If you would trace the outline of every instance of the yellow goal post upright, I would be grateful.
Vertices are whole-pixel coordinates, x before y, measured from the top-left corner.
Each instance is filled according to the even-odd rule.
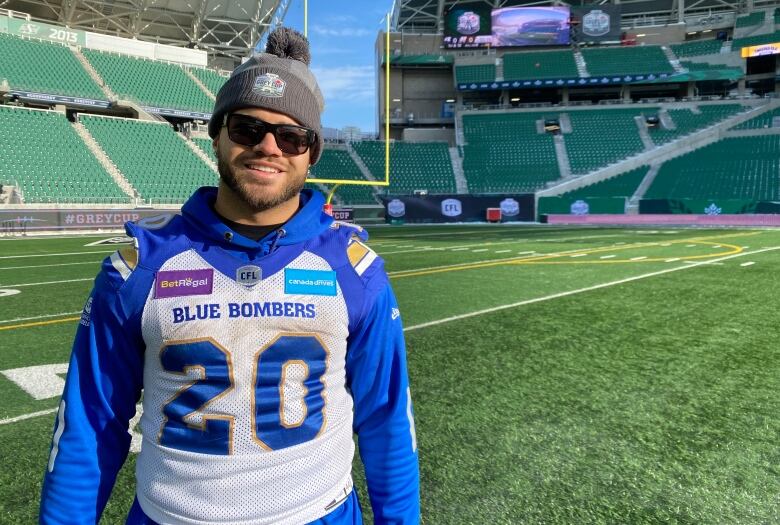
[[[359,186],[388,187],[390,183],[390,150],[389,133],[390,79],[390,23],[391,13],[386,13],[385,49],[385,86],[384,93],[385,108],[384,123],[385,127],[384,131],[385,153],[385,167],[384,180],[378,181],[343,179],[337,179],[307,178],[306,182],[328,185],[334,185],[328,193],[325,207],[326,211],[332,209],[331,203],[333,196],[338,188],[343,185]],[[308,1],[304,0],[304,36],[308,37]]]

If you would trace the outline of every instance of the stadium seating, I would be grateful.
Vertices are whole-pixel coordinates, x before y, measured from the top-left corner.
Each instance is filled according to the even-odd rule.
[[[491,82],[495,81],[496,76],[496,67],[492,64],[485,65],[455,66],[456,83]]]
[[[739,53],[742,47],[754,46],[772,43],[780,41],[780,31],[774,31],[776,32],[761,35],[749,36],[749,37],[734,39],[732,45],[732,51]]]
[[[757,11],[744,16],[737,17],[735,26],[738,28],[754,26],[761,24],[765,21],[766,15],[766,11]]]
[[[102,167],[73,128],[64,115],[58,113],[0,106],[0,135],[4,138],[0,143],[0,182],[17,182],[27,203],[129,203],[129,198]]]
[[[199,138],[195,137],[191,140],[217,165],[217,159],[212,146],[212,139]]]
[[[698,56],[719,53],[722,47],[722,40],[698,40],[679,44],[675,44],[670,46],[675,55],[679,58]]]
[[[780,108],[777,108],[771,111],[766,112],[752,119],[746,121],[741,124],[734,127],[731,129],[737,130],[762,129],[772,127],[773,119],[780,116]]]
[[[105,100],[106,96],[85,70],[71,50],[63,45],[35,40],[30,40],[0,33],[0,80],[7,79],[11,88],[49,94]]]
[[[780,8],[776,8],[774,11],[773,15],[773,19],[775,24],[776,25],[780,24]]]
[[[673,68],[660,46],[627,46],[629,47],[606,48],[590,48],[581,50],[586,63],[586,67],[591,76],[639,75],[644,74],[675,73]]]
[[[600,181],[587,186],[576,189],[561,195],[562,197],[577,198],[600,197],[625,197],[630,198],[634,194],[649,170],[649,166],[643,166],[630,171],[605,180]]]
[[[430,193],[451,193],[455,191],[454,175],[447,144],[443,142],[415,143],[393,142],[390,148],[390,185],[386,192],[393,194],[411,193],[415,190],[426,190]],[[376,141],[364,141],[351,144],[355,151],[362,159],[376,180],[385,180],[385,143]]]
[[[763,135],[747,137],[726,138],[680,157],[665,162],[645,195],[647,199],[678,198],[776,200],[780,199],[780,135]]]
[[[222,86],[226,82],[227,78],[212,70],[208,69],[192,67],[188,70],[204,84],[211,93],[216,96]]]
[[[552,135],[538,134],[536,122],[545,117],[544,113],[532,112],[463,115],[464,135],[467,143],[464,147],[463,167],[470,193],[520,192],[533,191],[543,188],[546,183],[560,177]]]
[[[503,59],[504,80],[542,79],[549,78],[575,78],[579,76],[573,53],[568,50],[566,51],[512,53],[505,54]]]
[[[746,109],[738,104],[720,104],[716,105],[702,105],[698,107],[700,113],[696,114],[689,109],[672,109],[667,111],[676,125],[676,129],[651,128],[649,131],[650,136],[656,145],[660,145],[715,124]]]
[[[213,185],[217,182],[217,176],[186,144],[169,125],[125,119],[83,116],[81,121],[139,194],[143,198],[156,203],[176,203],[185,201],[198,186]]]
[[[641,152],[644,148],[634,117],[647,110],[631,109],[605,109],[601,110],[569,111],[572,127],[572,133],[564,136],[571,168],[573,174],[583,174]]]
[[[311,177],[321,179],[340,179],[362,181],[367,182],[360,170],[346,150],[326,147],[323,151],[320,159],[316,165],[311,168]],[[342,185],[337,188],[336,195],[344,202],[348,204],[378,204],[374,196],[374,187],[364,186]]]
[[[121,99],[126,97],[143,105],[171,109],[189,110],[210,113],[213,108],[213,102],[192,80],[181,67],[177,65],[84,49],[83,53],[111,89]]]

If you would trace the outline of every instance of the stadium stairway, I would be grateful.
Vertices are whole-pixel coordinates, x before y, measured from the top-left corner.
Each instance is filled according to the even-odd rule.
[[[562,179],[570,178],[572,175],[571,167],[565,141],[563,135],[555,135],[553,138],[557,161],[560,174]]]
[[[345,145],[345,149],[349,154],[353,161],[359,168],[364,178],[368,180],[375,181],[377,180],[357,153],[348,141]]]
[[[76,132],[84,142],[90,151],[123,192],[131,198],[137,197],[137,194],[125,176],[111,160],[92,135],[83,124],[79,122],[74,122],[73,127]]]
[[[468,186],[463,167],[463,160],[457,147],[449,147],[449,154],[454,175],[456,188],[456,193],[460,194],[464,194],[468,193]]]
[[[663,51],[670,63],[674,69],[676,74],[681,74],[687,72],[687,69],[682,66],[679,59],[675,54],[671,48],[667,46],[661,46],[662,51]]]
[[[185,73],[198,87],[207,97],[213,101],[217,100],[216,99],[216,94],[211,92],[208,88],[198,77],[194,75],[190,69],[185,67],[183,69]]]
[[[109,101],[116,101],[118,97],[109,87],[104,80],[98,73],[81,52],[79,48],[72,46],[68,46],[87,73],[96,83],[101,90],[106,96]]]
[[[630,198],[626,210],[628,214],[638,214],[639,202],[644,196],[648,189],[652,184],[661,167],[661,163],[652,163],[647,173],[637,188],[635,192]]]
[[[780,99],[772,99],[768,103],[764,103],[725,119],[709,127],[682,137],[657,147],[588,174],[566,180],[555,181],[553,185],[537,192],[537,196],[556,196],[604,180],[608,179],[636,168],[642,165],[649,165],[660,164],[666,161],[704,147],[725,137],[730,133],[729,129],[766,112],[780,107]]]
[[[176,135],[180,137],[191,150],[207,165],[216,173],[218,173],[218,169],[216,164],[209,155],[208,155],[192,140],[191,140],[181,133],[177,132]]]

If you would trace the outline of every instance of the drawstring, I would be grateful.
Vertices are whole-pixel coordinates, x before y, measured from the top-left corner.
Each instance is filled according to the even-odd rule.
[[[279,240],[286,235],[286,231],[282,228],[281,228],[276,231],[276,235],[270,247],[268,252],[269,254],[273,252]]]

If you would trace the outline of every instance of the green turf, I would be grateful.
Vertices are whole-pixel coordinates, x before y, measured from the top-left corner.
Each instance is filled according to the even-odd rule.
[[[421,491],[425,524],[606,523],[776,523],[780,512],[780,416],[776,269],[780,263],[780,251],[750,252],[780,246],[780,230],[652,230],[487,226],[374,228],[370,244],[385,258],[407,330],[407,345],[421,461]],[[19,287],[19,295],[0,297],[0,328],[63,318],[80,310],[103,254],[0,258],[0,291],[9,285],[71,280],[76,282]],[[54,415],[50,414],[0,426],[0,523],[34,523]],[[1,330],[0,370],[67,361],[74,321]],[[101,250],[83,245],[96,239],[0,240],[0,257]],[[56,407],[56,398],[36,401],[0,374],[0,420]],[[103,522],[121,523],[133,496],[133,457],[123,470]],[[450,316],[467,316],[434,326],[417,327]],[[13,319],[57,314],[64,315],[17,322]],[[585,291],[579,290],[627,279],[634,280]],[[528,303],[565,291],[571,295]],[[499,307],[524,301],[528,304],[504,310]]]

